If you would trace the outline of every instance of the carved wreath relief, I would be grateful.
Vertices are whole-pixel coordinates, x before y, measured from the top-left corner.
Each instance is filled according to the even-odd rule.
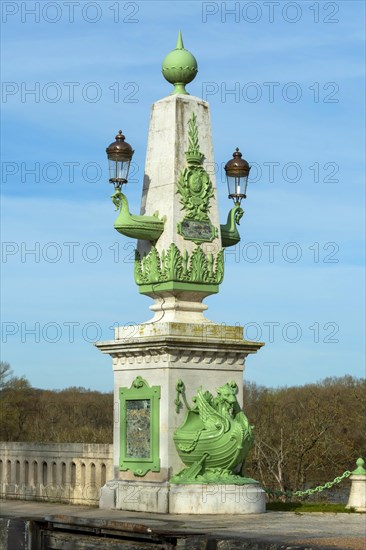
[[[188,136],[189,146],[186,156],[188,167],[182,170],[177,183],[177,191],[180,195],[180,203],[185,211],[185,215],[182,221],[178,225],[177,229],[179,234],[183,236],[186,240],[190,240],[196,243],[205,242],[211,242],[218,234],[217,228],[212,225],[209,217],[210,201],[214,195],[213,186],[208,173],[202,167],[204,156],[200,151],[198,139],[197,118],[194,112],[188,123]]]

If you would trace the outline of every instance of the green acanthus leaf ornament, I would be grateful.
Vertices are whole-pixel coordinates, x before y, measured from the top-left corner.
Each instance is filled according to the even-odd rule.
[[[163,283],[169,281],[195,283],[203,285],[208,284],[220,284],[224,276],[224,260],[223,249],[218,253],[215,260],[212,253],[205,254],[199,245],[197,246],[190,256],[186,250],[182,254],[173,242],[166,251],[162,251],[160,255],[155,246],[153,246],[148,254],[142,257],[136,250],[135,259],[135,281],[137,285],[141,285]]]

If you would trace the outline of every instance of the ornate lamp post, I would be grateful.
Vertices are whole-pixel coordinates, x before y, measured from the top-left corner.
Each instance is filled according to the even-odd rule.
[[[192,241],[197,245],[213,241],[225,248],[235,245],[241,240],[237,228],[244,213],[240,205],[242,200],[246,195],[250,167],[237,147],[232,158],[225,165],[229,196],[234,202],[234,206],[229,212],[226,224],[220,224],[219,228],[214,226],[209,215],[212,199],[216,199],[212,179],[203,166],[207,156],[200,151],[198,120],[194,112],[187,122],[188,130],[188,149],[185,153],[187,167],[180,175],[174,190],[174,194],[180,194],[180,202],[186,212],[175,228],[168,228],[171,234],[169,245],[177,243],[177,232],[186,241]],[[115,192],[112,196],[112,201],[120,212],[114,226],[116,230],[126,236],[139,239],[138,254],[147,257],[145,263],[149,271],[153,270],[155,275],[153,283],[162,282],[158,280],[160,267],[155,256],[149,258],[152,247],[156,245],[157,254],[167,254],[171,249],[159,250],[160,241],[156,244],[163,233],[168,214],[176,214],[174,204],[170,205],[161,218],[157,214],[167,203],[167,195],[162,196],[143,193],[143,202],[146,206],[155,205],[157,208],[152,215],[134,215],[130,213],[127,198],[121,191],[123,184],[127,183],[129,167],[134,151],[120,130],[115,141],[106,148],[109,163],[110,183],[114,184]],[[174,86],[171,96],[180,95],[190,96],[184,87],[194,79],[198,71],[197,61],[190,51],[184,48],[181,32],[179,32],[176,47],[163,59],[162,70],[164,78]],[[210,282],[220,284],[223,277],[223,258],[219,256],[207,259],[213,266],[213,261],[217,259],[216,268],[217,277],[212,276]],[[136,265],[135,270],[135,279],[140,288],[140,292],[151,295],[156,294],[156,290],[163,290],[155,285],[152,293],[148,285],[139,284],[144,278],[138,276],[142,266]],[[196,285],[191,284],[191,290],[204,290],[201,283],[208,282],[209,276],[204,274],[199,278],[195,278]],[[169,290],[183,290],[178,284],[179,274],[175,274]],[[206,296],[213,291],[217,293],[218,285],[211,285],[211,290],[205,285]],[[181,282],[190,282],[187,268]],[[166,149],[167,143],[163,138],[160,143],[161,149]],[[145,179],[154,180],[149,174],[145,173]],[[201,124],[207,125],[210,121],[200,120]],[[154,152],[160,155],[161,151],[155,148]],[[156,159],[148,159],[152,162],[156,165]],[[177,197],[170,202],[177,203]],[[168,142],[174,136],[169,135]],[[153,266],[148,266],[150,259]],[[171,152],[176,156],[177,150]],[[181,164],[176,162],[176,168]],[[154,149],[153,144],[150,151]]]
[[[128,175],[130,164],[134,151],[131,146],[131,145],[125,142],[125,136],[123,135],[120,129],[115,138],[115,142],[111,143],[106,149],[109,163],[109,182],[114,184],[115,189],[120,190],[123,184],[126,184],[128,180]]]
[[[114,444],[114,478],[103,486],[100,507],[168,513],[257,513],[265,510],[265,493],[256,481],[245,476],[243,465],[253,440],[252,427],[241,409],[244,361],[247,356],[258,351],[264,343],[243,340],[243,327],[222,325],[209,320],[202,314],[208,307],[202,302],[206,297],[217,293],[224,278],[224,249],[241,241],[237,226],[243,213],[240,203],[245,196],[250,168],[238,149],[225,167],[230,197],[234,202],[225,224],[220,224],[215,176],[208,169],[214,162],[209,103],[187,93],[185,86],[192,81],[198,71],[196,58],[183,46],[182,36],[179,32],[176,48],[164,58],[162,74],[174,86],[173,93],[152,105],[140,214],[132,214],[121,188],[127,181],[133,150],[120,132],[107,150],[111,181],[116,189],[111,199],[119,212],[113,226],[119,233],[138,240],[135,254],[134,277],[140,293],[155,300],[150,308],[154,313],[152,320],[134,326],[116,327],[114,340],[95,344],[102,352],[111,355],[113,362],[115,395]],[[222,500],[222,492],[211,489],[231,484],[238,487],[232,499]],[[187,408],[187,414],[183,415],[182,407]]]
[[[229,193],[228,197],[234,200],[234,204],[240,204],[242,199],[246,197],[246,193],[250,168],[248,162],[242,158],[242,154],[237,147],[233,154],[233,158],[226,163],[225,168]]]

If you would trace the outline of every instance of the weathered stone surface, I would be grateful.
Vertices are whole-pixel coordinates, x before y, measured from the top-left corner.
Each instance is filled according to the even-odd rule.
[[[134,481],[132,482],[124,482],[118,481],[116,489],[116,509],[131,511],[145,512],[154,511],[154,513],[169,513],[169,504],[168,500],[169,488],[167,483],[150,483]]]
[[[0,442],[0,464],[2,472],[0,479],[0,493],[8,498],[33,500],[34,499],[50,500],[86,504],[96,504],[99,500],[100,487],[109,479],[113,477],[113,445],[103,444],[58,443]]]
[[[366,512],[366,475],[360,475],[354,474],[350,476],[351,483],[352,481],[350,496],[347,504],[347,508],[353,508],[359,512]]]
[[[187,168],[186,153],[189,147],[188,124],[193,114],[196,118],[200,151],[204,156],[202,169],[206,171],[212,184],[212,196],[209,201],[208,223],[216,235],[210,242],[203,242],[200,247],[206,256],[210,255],[215,266],[222,251],[214,163],[209,104],[201,99],[193,96],[177,94],[161,99],[152,106],[148,138],[142,199],[141,214],[150,216],[158,211],[159,217],[166,216],[163,232],[156,244],[156,250],[160,257],[167,252],[173,243],[181,254],[186,253],[190,258],[197,245],[194,241],[185,239],[179,232],[178,228],[186,215],[178,190],[179,175]],[[155,314],[152,321],[163,318],[168,321],[191,322],[208,322],[202,314],[208,307],[201,302],[207,296],[218,291],[209,285],[199,290],[188,283],[184,290],[164,290],[144,292],[155,299],[155,303],[151,308]],[[138,240],[138,251],[141,257],[150,252],[151,242],[144,240]]]
[[[256,514],[265,512],[265,492],[260,486],[251,484],[245,485],[173,485],[170,486],[169,499],[169,512],[173,514],[227,514],[231,515],[240,514]]]
[[[176,385],[180,378],[185,383],[187,400],[190,402],[200,386],[214,394],[217,388],[232,380],[236,382],[239,389],[238,400],[241,405],[243,397],[242,389],[244,362],[247,356],[256,352],[264,344],[257,342],[249,342],[242,339],[243,327],[209,324],[204,326],[193,323],[155,323],[138,325],[131,327],[117,327],[115,340],[96,344],[101,351],[110,355],[113,361],[115,392],[115,404],[119,402],[119,387],[130,387],[136,375],[142,376],[150,386],[161,386],[160,411],[160,452],[161,468],[160,472],[148,472],[142,480],[150,482],[166,482],[174,475],[184,468],[176,450],[173,439],[173,432],[181,425],[185,412],[177,413],[175,409]],[[132,481],[136,479],[132,472],[118,471],[121,433],[120,416],[116,407],[114,427],[114,461],[116,480]]]
[[[196,245],[191,241],[187,241],[177,233],[177,224],[185,217],[177,190],[177,182],[180,173],[187,165],[185,153],[188,149],[188,123],[192,113],[196,113],[200,149],[205,157],[203,166],[209,174],[214,188],[214,196],[210,202],[210,220],[215,227],[220,228],[217,200],[213,150],[209,106],[207,102],[197,97],[186,95],[172,95],[157,101],[152,107],[147,148],[141,210],[141,214],[152,215],[158,210],[160,216],[167,215],[163,234],[159,240],[157,246],[159,253],[163,250],[167,250],[171,243],[175,243],[179,249],[186,249],[191,253]],[[218,253],[221,248],[220,232],[217,238],[211,243],[205,243],[201,246],[205,252]],[[149,242],[139,240],[138,247],[140,253],[148,252],[150,248]]]

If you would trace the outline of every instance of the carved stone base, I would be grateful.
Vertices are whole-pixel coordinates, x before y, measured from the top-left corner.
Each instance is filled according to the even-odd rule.
[[[194,323],[212,323],[204,317],[203,312],[207,310],[208,306],[202,303],[203,298],[206,297],[204,293],[192,293],[184,292],[184,299],[180,298],[178,292],[176,296],[171,293],[163,293],[155,299],[155,303],[148,308],[154,312],[154,317],[148,323],[157,322]]]
[[[169,513],[176,514],[256,514],[266,512],[265,499],[265,491],[261,488],[259,484],[235,485],[217,485],[213,484],[201,485],[170,485],[169,500]]]
[[[210,323],[186,323],[158,322],[116,328],[114,341],[96,343],[99,349],[113,358],[114,381],[115,390],[114,397],[115,406],[114,425],[114,478],[118,481],[142,481],[146,483],[166,482],[185,467],[178,454],[172,436],[184,420],[185,410],[181,407],[177,408],[177,384],[180,379],[184,382],[187,401],[191,403],[199,388],[203,386],[204,391],[208,391],[215,395],[218,388],[231,381],[235,382],[239,389],[237,400],[242,406],[243,365],[245,358],[250,354],[256,353],[263,343],[243,340],[243,327],[221,325]],[[121,434],[125,433],[121,420],[121,388],[130,388],[137,376],[142,377],[150,387],[160,386],[159,452],[160,471],[152,470],[136,479],[133,469],[120,470],[121,456]]]
[[[352,482],[351,489],[349,499],[346,508],[354,508],[358,512],[366,512],[366,475],[360,475],[354,474],[349,477]]]
[[[112,509],[130,511],[161,513],[165,514],[169,512],[169,487],[167,483],[161,483],[130,481],[115,481],[110,481],[102,488],[99,506],[102,509]]]
[[[102,509],[110,509],[158,513],[183,514],[256,514],[265,512],[265,493],[259,484],[231,485],[200,484],[182,485],[177,484],[127,481],[110,481],[102,488],[99,506]]]

